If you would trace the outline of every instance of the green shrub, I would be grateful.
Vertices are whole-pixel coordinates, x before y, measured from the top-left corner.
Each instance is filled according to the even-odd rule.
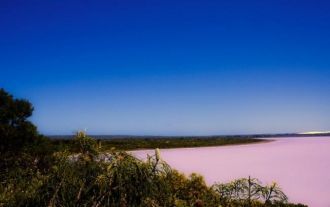
[[[284,193],[278,185],[274,182],[270,185],[262,186],[260,181],[254,178],[247,178],[249,179],[244,178],[235,180],[231,182],[227,183],[221,183],[213,185],[212,189],[218,194],[220,202],[224,205],[228,205],[231,203],[239,203],[250,206],[254,203],[254,205],[258,205],[255,203],[262,203],[265,205],[280,204],[286,204],[288,200],[287,196]]]

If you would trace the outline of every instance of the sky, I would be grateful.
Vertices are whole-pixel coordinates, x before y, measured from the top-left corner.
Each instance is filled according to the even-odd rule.
[[[47,135],[68,134],[85,129],[91,134],[168,135],[196,135],[281,133],[330,130],[330,1],[306,0],[234,0],[230,1],[210,0],[138,0],[77,1],[69,0],[0,0],[0,86],[18,98],[25,98],[33,103],[35,110],[31,120],[37,125],[40,132]]]

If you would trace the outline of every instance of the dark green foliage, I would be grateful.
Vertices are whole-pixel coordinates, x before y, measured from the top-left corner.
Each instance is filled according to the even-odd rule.
[[[4,89],[0,89],[0,152],[4,152],[6,150],[16,150],[21,148],[27,144],[31,144],[37,140],[38,136],[37,129],[31,122],[27,120],[32,114],[33,110],[32,104],[26,100],[20,99],[16,99],[5,91]]]

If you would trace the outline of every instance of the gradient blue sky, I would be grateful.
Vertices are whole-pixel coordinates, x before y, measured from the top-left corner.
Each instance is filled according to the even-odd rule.
[[[200,135],[292,132],[330,129],[330,1],[278,0],[241,1],[179,0],[141,0],[137,1],[123,0],[91,1],[49,0],[0,0],[0,86],[17,96],[29,99],[35,105],[35,112],[32,119],[43,134],[70,134],[79,129],[87,128],[90,134]]]

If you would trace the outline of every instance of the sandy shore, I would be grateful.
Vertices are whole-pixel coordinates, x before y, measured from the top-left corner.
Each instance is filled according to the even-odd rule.
[[[271,138],[272,142],[266,142],[255,144],[212,147],[169,149],[163,149],[161,152],[163,159],[168,162],[171,166],[188,175],[193,172],[199,173],[203,175],[207,183],[211,185],[215,182],[225,182],[236,178],[252,176],[257,178],[264,183],[269,183],[273,181],[278,182],[288,196],[291,202],[300,202],[313,207],[330,207],[330,137],[287,138]],[[154,150],[143,150],[131,152],[136,156],[143,159],[148,154],[153,154]]]

